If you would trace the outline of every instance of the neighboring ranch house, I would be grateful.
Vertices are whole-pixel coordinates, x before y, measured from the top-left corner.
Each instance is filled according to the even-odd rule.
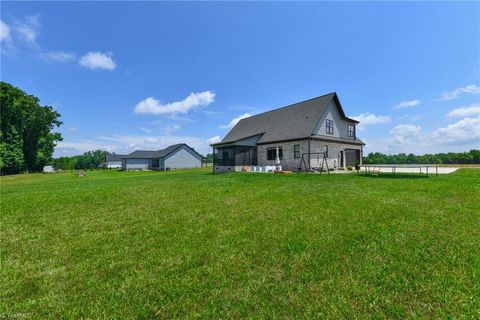
[[[106,168],[111,169],[118,169],[122,167],[122,161],[121,157],[125,156],[126,155],[116,154],[107,154],[106,157],[106,162],[105,164]]]
[[[239,171],[251,171],[253,166],[271,166],[275,165],[277,146],[282,170],[289,170],[293,171],[306,170],[320,167],[322,163],[328,162],[330,168],[353,166],[357,163],[361,164],[362,158],[362,147],[366,144],[356,136],[356,126],[359,122],[346,116],[336,93],[332,93],[263,113],[240,120],[224,138],[221,142],[213,144],[214,172]]]
[[[197,168],[202,167],[202,163],[203,157],[192,148],[182,142],[181,144],[172,145],[164,149],[156,151],[137,150],[127,155],[122,155],[122,170],[167,170],[174,169]]]

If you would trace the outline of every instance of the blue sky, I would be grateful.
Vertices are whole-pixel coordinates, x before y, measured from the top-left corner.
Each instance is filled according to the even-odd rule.
[[[294,3],[186,3],[126,2],[45,3],[1,2],[1,79],[39,97],[42,103],[54,106],[62,116],[63,125],[59,130],[65,138],[56,148],[55,155],[71,155],[98,148],[122,153],[136,149],[159,149],[173,143],[186,142],[202,153],[210,152],[209,143],[223,137],[236,119],[336,91],[347,114],[362,121],[357,135],[367,142],[366,152],[411,153],[462,151],[480,147],[480,3],[439,3],[417,2],[393,3],[356,2]]]

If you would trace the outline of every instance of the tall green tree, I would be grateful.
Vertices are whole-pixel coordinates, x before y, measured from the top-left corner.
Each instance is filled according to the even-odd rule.
[[[56,143],[62,140],[61,134],[51,131],[56,127],[61,126],[60,114],[54,110],[51,106],[41,106],[38,98],[23,91],[5,82],[0,82],[0,97],[1,111],[0,130],[1,134],[0,139],[1,150],[0,157],[3,159],[0,162],[2,174],[17,173],[25,170],[30,171],[40,171],[44,165],[52,162],[52,156]]]
[[[14,126],[5,134],[5,138],[3,134],[1,134],[0,152],[1,164],[2,172],[9,173],[15,173],[24,169],[25,167],[25,161],[23,152],[22,147],[22,142],[21,137],[18,133]]]

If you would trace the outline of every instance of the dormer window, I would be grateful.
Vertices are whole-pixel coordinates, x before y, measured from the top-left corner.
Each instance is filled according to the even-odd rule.
[[[348,125],[348,137],[353,137],[351,138],[355,137],[355,129],[354,125]]]
[[[333,120],[327,119],[326,120],[326,133],[329,134],[333,134],[334,132],[334,124]]]

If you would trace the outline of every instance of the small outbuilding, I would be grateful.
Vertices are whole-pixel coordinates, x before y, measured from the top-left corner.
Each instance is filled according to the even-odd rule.
[[[43,169],[43,173],[54,173],[55,171],[53,167],[54,166],[48,165],[46,166],[44,166]]]

